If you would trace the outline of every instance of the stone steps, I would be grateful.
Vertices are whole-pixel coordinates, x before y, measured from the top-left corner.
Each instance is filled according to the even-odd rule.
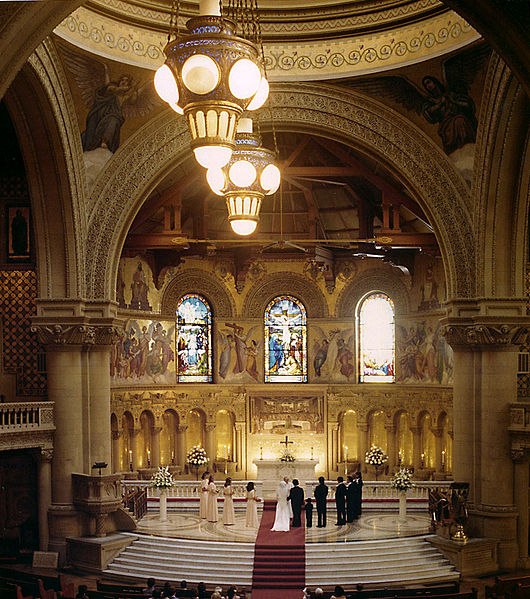
[[[415,537],[333,543],[307,543],[305,547],[305,585],[332,589],[337,583],[352,589],[358,582],[367,586],[389,586],[401,584],[439,583],[457,580],[460,575],[454,568],[427,540],[429,535]],[[135,538],[133,542],[112,561],[104,572],[105,576],[126,582],[140,582],[151,576],[160,581],[176,581],[184,579],[193,584],[202,581],[209,585],[235,585],[241,588],[251,589],[254,564],[254,543],[245,543],[169,538],[125,533]],[[287,584],[288,580],[273,580],[268,567],[268,556],[261,554],[262,561],[260,587],[272,588]],[[297,569],[297,560],[286,559],[293,571]]]

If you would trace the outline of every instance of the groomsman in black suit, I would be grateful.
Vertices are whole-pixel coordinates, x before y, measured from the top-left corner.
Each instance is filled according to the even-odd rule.
[[[315,498],[318,517],[318,522],[317,527],[326,527],[326,512],[327,506],[326,504],[328,492],[328,488],[325,484],[325,479],[321,476],[318,480],[319,484],[315,487],[314,494]]]
[[[337,479],[337,486],[335,492],[335,498],[337,513],[337,526],[346,524],[346,494],[347,490],[344,481],[343,477],[339,476]]]
[[[293,487],[291,490],[287,499],[291,501],[291,504],[293,512],[292,527],[301,527],[301,513],[302,507],[304,503],[304,491],[298,486],[300,482],[296,479],[292,479]]]

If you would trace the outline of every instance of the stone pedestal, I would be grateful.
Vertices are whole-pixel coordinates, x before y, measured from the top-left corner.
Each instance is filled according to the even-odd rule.
[[[498,554],[498,541],[494,539],[469,539],[466,544],[460,544],[445,538],[436,536],[426,539],[432,544],[453,564],[463,577],[470,576],[476,576],[491,575],[499,571]]]
[[[311,481],[315,480],[315,469],[319,462],[318,460],[296,460],[293,462],[283,462],[279,460],[252,460],[258,469],[257,478],[263,482],[263,499],[275,499],[278,486],[280,481],[286,476],[291,480],[298,479],[303,489],[306,481]]]

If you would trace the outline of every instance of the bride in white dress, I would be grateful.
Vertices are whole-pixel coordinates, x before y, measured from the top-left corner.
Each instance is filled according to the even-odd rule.
[[[275,518],[273,526],[271,530],[273,531],[288,532],[290,528],[289,502],[287,500],[289,493],[289,486],[285,481],[281,481],[277,491],[277,502]]]

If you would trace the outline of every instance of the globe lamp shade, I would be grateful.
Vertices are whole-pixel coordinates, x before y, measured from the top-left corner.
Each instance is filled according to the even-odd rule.
[[[240,220],[234,220],[230,221],[231,226],[233,231],[237,234],[242,236],[246,236],[252,234],[256,229],[257,225],[257,221],[247,220],[242,219]]]
[[[244,99],[253,98],[257,93],[259,89],[262,77],[261,72],[256,63],[248,59],[240,59],[234,63],[230,70],[229,77],[229,87],[232,94],[239,99]]]
[[[229,162],[232,154],[232,148],[224,146],[208,145],[195,147],[193,150],[197,161],[200,165],[207,169],[215,168],[221,168]]]
[[[262,77],[258,90],[256,94],[247,108],[248,111],[253,111],[258,109],[262,107],[266,101],[268,97],[269,93],[269,85],[268,80],[264,77]]]

